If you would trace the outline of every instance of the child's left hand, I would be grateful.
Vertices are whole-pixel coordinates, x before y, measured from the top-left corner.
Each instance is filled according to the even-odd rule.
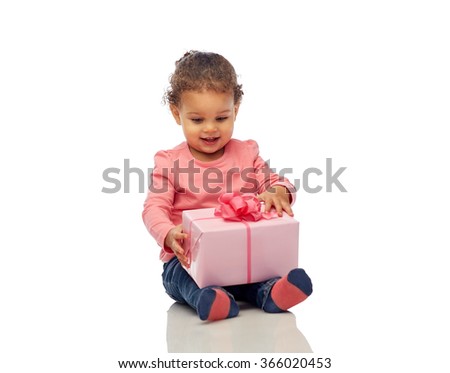
[[[269,212],[272,207],[276,209],[278,216],[282,216],[283,209],[289,216],[294,216],[290,203],[290,194],[286,187],[279,185],[270,188],[266,191],[262,193],[257,196],[259,200],[263,201],[265,205],[265,212]]]

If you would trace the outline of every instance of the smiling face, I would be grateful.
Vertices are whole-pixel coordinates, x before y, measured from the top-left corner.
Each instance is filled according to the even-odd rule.
[[[205,90],[200,92],[192,91],[186,91],[182,93],[180,106],[171,105],[170,109],[177,123],[182,126],[187,143],[192,154],[195,158],[201,161],[212,161],[218,159],[223,155],[225,146],[231,139],[234,127],[234,123],[238,111],[239,105],[234,103],[234,97],[232,93],[224,93],[211,90]]]

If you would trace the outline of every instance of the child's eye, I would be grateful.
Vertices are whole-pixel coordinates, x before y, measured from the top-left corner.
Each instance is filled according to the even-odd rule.
[[[203,119],[201,118],[191,118],[191,122],[192,121],[197,124],[198,124],[202,123]]]
[[[222,122],[228,119],[228,117],[218,117],[216,120],[220,122]]]

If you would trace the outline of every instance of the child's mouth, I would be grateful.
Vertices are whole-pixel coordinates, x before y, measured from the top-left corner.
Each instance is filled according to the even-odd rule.
[[[214,145],[218,142],[219,138],[220,137],[207,137],[205,138],[201,138],[201,139],[205,144],[210,145]]]

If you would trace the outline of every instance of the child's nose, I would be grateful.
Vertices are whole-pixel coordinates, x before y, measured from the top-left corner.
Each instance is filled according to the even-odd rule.
[[[205,124],[204,131],[208,133],[213,132],[215,132],[217,129],[216,123],[213,122],[215,121],[207,121]]]

